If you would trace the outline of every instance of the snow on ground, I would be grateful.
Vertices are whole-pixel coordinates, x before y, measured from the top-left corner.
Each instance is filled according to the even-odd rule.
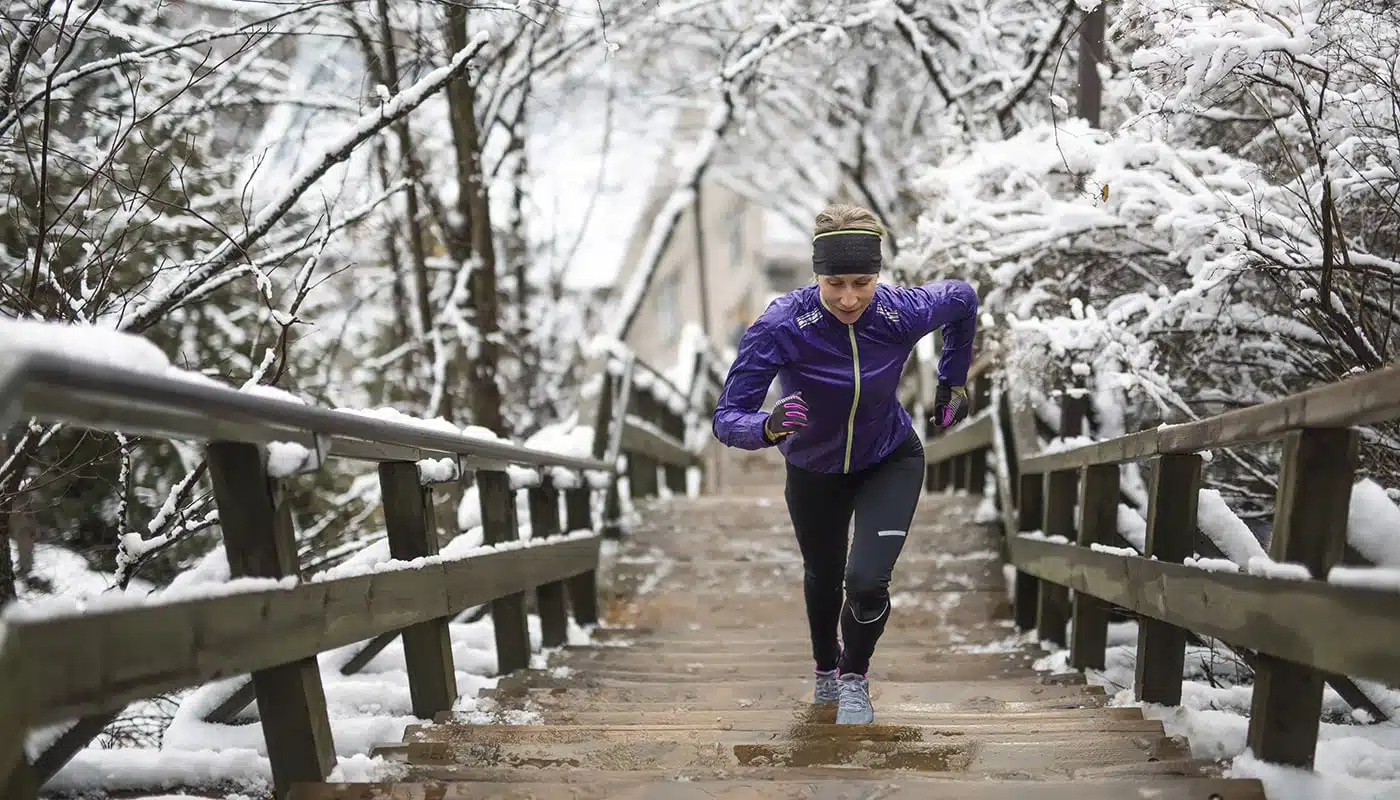
[[[1132,693],[1136,656],[1137,622],[1111,624],[1105,669],[1085,671],[1091,685],[1103,686],[1110,696],[1112,706],[1140,706],[1147,717],[1162,720],[1167,735],[1188,737],[1193,757],[1228,761],[1227,776],[1260,778],[1269,800],[1400,800],[1400,723],[1354,724],[1325,721],[1321,724],[1313,773],[1262,763],[1245,749],[1253,687],[1233,684],[1243,676],[1239,665],[1223,650],[1192,646],[1187,648],[1181,706],[1172,707],[1136,702]],[[1040,644],[1051,652],[1035,663],[1037,669],[1054,672],[1070,671],[1067,650],[1044,641]],[[1340,721],[1356,715],[1332,688],[1324,689],[1323,719]],[[1381,708],[1400,702],[1400,692],[1382,688]]]

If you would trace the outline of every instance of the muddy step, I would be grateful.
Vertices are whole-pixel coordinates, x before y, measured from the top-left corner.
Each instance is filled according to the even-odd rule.
[[[917,780],[900,775],[876,780],[853,780],[849,777],[806,780],[671,780],[666,776],[646,778],[616,773],[582,773],[576,783],[507,782],[296,785],[288,800],[523,800],[790,800],[867,800],[876,796],[884,800],[1116,800],[1149,797],[1159,800],[1200,800],[1217,797],[1221,800],[1264,800],[1263,786],[1256,780],[1198,779],[1152,779],[1141,781],[1065,781],[1041,782],[1029,787],[1025,781],[956,780]]]
[[[1009,713],[979,711],[905,712],[892,711],[882,706],[879,724],[898,724],[964,726],[1016,724],[1046,730],[1087,728],[1112,731],[1117,723],[1129,723],[1145,720],[1139,707],[1098,707],[1040,710]],[[649,723],[663,725],[730,725],[761,729],[802,724],[828,724],[833,723],[835,711],[831,705],[803,705],[795,710],[783,709],[676,710],[672,708],[657,708],[658,704],[642,704],[647,707],[640,710]],[[548,709],[537,712],[542,724],[609,726],[630,725],[640,720],[639,711],[576,711],[568,709]],[[448,712],[438,715],[438,723],[465,722],[469,717]],[[503,714],[486,712],[494,724],[510,724]]]
[[[555,769],[642,770],[702,768],[713,769],[756,767],[847,767],[993,775],[1004,774],[1068,777],[1071,768],[1145,762],[1188,757],[1173,740],[1148,734],[1082,733],[1049,741],[1042,737],[996,733],[983,736],[944,736],[923,740],[882,739],[857,735],[771,740],[749,731],[707,731],[701,734],[671,736],[660,733],[621,740],[596,739],[557,742],[535,737],[518,736],[497,741],[433,741],[408,745],[407,761],[411,765],[472,765],[478,767],[506,767],[524,770]],[[884,732],[908,730],[897,726],[882,726],[874,730]]]
[[[1078,719],[1032,722],[1017,720],[1014,715],[1001,715],[996,722],[972,722],[933,724],[903,724],[839,725],[824,723],[775,724],[771,721],[690,725],[640,724],[628,725],[530,725],[456,724],[413,725],[405,732],[404,744],[439,742],[485,744],[529,741],[533,743],[646,742],[657,740],[698,743],[709,741],[722,743],[875,741],[880,742],[934,742],[964,737],[1011,742],[1043,741],[1047,734],[1120,734],[1158,738],[1165,736],[1160,720],[1124,720]]]
[[[772,694],[774,690],[783,695],[811,694],[815,680],[810,670],[793,670],[774,676],[718,676],[711,680],[699,675],[655,674],[627,674],[576,672],[561,670],[521,670],[499,679],[491,696],[509,696],[527,691],[581,691],[617,689],[621,690],[636,689],[641,693],[661,699],[696,697],[695,692],[713,688],[747,694]],[[993,694],[1000,696],[1006,691],[1016,692],[1023,686],[1072,688],[1081,691],[1093,690],[1078,672],[1061,675],[1038,674],[1028,669],[1001,677],[985,674],[994,670],[968,670],[966,676],[949,672],[946,678],[921,677],[915,680],[902,680],[882,674],[884,670],[872,669],[871,697],[887,696],[892,692],[912,698],[918,692],[942,692],[945,685],[1009,684],[1009,688]]]
[[[812,673],[811,663],[728,665],[710,666],[693,662],[686,665],[657,664],[653,670],[615,668],[602,665],[583,667],[555,666],[547,670],[515,673],[508,677],[511,682],[537,687],[597,687],[660,683],[690,684],[695,683],[731,683],[737,680],[754,681],[795,679],[810,680]],[[982,665],[969,663],[902,664],[877,658],[869,669],[870,680],[908,683],[985,680],[1024,679],[1038,676],[1028,661],[1012,661]]]
[[[640,625],[659,631],[687,630],[696,625],[716,631],[744,630],[761,626],[776,627],[788,635],[807,628],[800,585],[788,591],[777,591],[762,595],[695,595],[679,592],[665,592],[636,597],[613,608],[607,619],[612,624]],[[969,626],[1009,615],[1010,604],[1004,591],[934,592],[917,607],[895,608],[890,614],[888,632],[896,636],[905,631],[912,633],[963,623]]]

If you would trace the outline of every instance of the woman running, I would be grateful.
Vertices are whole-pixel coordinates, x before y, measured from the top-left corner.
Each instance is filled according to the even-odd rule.
[[[725,445],[751,451],[775,445],[786,459],[786,502],[804,564],[804,593],[816,674],[815,703],[837,702],[837,724],[873,723],[867,676],[869,663],[890,611],[888,585],[922,490],[925,462],[922,444],[896,393],[902,370],[918,339],[939,328],[943,338],[932,422],[940,427],[955,424],[967,415],[964,383],[970,363],[979,300],[970,284],[959,280],[938,280],[913,288],[879,284],[883,227],[872,211],[849,205],[832,205],[816,216],[813,249],[815,281],[774,300],[741,338],[713,417],[713,434]],[[759,410],[776,375],[782,396],[771,413]],[[847,537],[853,515],[855,526],[848,559]]]

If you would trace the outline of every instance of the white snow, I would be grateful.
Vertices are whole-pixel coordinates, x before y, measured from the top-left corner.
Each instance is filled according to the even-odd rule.
[[[1325,721],[1321,723],[1313,773],[1261,763],[1245,747],[1252,690],[1243,667],[1224,650],[1187,646],[1181,706],[1173,707],[1139,703],[1132,698],[1138,626],[1135,622],[1111,624],[1105,669],[1085,671],[1091,685],[1104,686],[1114,706],[1140,706],[1147,717],[1162,720],[1167,735],[1188,737],[1193,757],[1226,761],[1228,777],[1253,777],[1263,781],[1268,800],[1371,800],[1400,798],[1400,724],[1343,724]],[[1035,662],[1036,669],[1053,672],[1069,671],[1067,650],[1042,641],[1049,654]],[[1328,686],[1323,697],[1324,714],[1330,719],[1356,718],[1338,694]],[[1362,688],[1383,710],[1400,704],[1400,692],[1370,685]]]
[[[1238,564],[1249,564],[1253,559],[1267,557],[1264,549],[1244,522],[1230,510],[1219,491],[1210,489],[1201,489],[1198,496],[1197,521],[1201,531],[1218,547],[1225,557]]]
[[[1390,499],[1385,489],[1369,478],[1360,481],[1353,486],[1349,506],[1347,540],[1359,553],[1372,563],[1379,566],[1400,566],[1400,509]]]

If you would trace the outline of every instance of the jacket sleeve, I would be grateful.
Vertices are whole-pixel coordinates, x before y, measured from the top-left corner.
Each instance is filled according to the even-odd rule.
[[[780,331],[766,313],[753,323],[742,336],[738,346],[736,358],[730,367],[712,419],[712,429],[716,439],[728,446],[748,450],[756,450],[776,445],[767,439],[762,428],[770,414],[759,410],[778,371],[786,361],[778,338]]]
[[[976,319],[979,303],[975,290],[965,280],[945,279],[930,282],[916,287],[898,289],[903,311],[908,314],[911,344],[938,328],[942,336],[942,350],[938,365],[938,378],[941,383],[957,386],[965,384],[972,359],[972,348],[976,330]]]

